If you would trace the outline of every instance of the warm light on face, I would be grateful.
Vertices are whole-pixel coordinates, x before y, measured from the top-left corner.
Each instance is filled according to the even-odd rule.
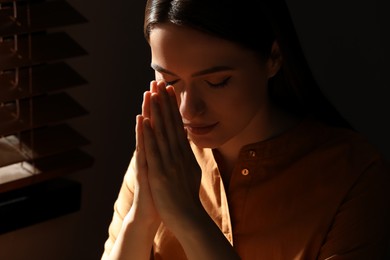
[[[152,31],[150,37],[150,43],[152,54],[152,67],[155,71],[156,79],[165,81],[174,86],[177,95],[179,107],[184,123],[187,127],[190,138],[200,147],[218,148],[233,139],[238,139],[245,143],[245,136],[253,136],[258,129],[262,116],[268,106],[267,85],[268,78],[264,63],[260,62],[253,52],[242,48],[228,41],[221,39],[190,29],[173,25],[161,25]]]

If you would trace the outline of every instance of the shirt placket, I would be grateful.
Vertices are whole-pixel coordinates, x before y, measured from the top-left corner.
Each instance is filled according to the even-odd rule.
[[[252,180],[256,171],[256,166],[258,161],[256,149],[246,149],[240,153],[239,159],[233,171],[229,187],[228,202],[230,211],[231,227],[234,228],[234,233],[239,233],[244,227],[244,217],[246,213],[246,207],[247,197],[249,193],[251,185]]]

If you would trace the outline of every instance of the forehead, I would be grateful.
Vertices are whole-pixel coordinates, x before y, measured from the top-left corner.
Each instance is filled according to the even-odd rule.
[[[163,24],[156,27],[151,31],[150,38],[150,44],[152,55],[152,62],[161,66],[173,69],[189,66],[195,69],[203,69],[208,66],[214,66],[222,64],[231,66],[235,64],[237,65],[245,61],[247,55],[254,55],[246,50],[231,42],[187,27],[170,24]]]

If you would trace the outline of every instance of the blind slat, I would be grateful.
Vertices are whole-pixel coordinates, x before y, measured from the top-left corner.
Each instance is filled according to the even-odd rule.
[[[8,36],[16,34],[20,34],[30,32],[76,24],[84,23],[88,21],[69,4],[65,1],[52,1],[48,2],[43,2],[17,7],[17,18],[13,17],[15,11],[11,8],[0,9],[0,36]]]
[[[65,32],[50,32],[49,29],[88,22],[82,15],[64,0],[0,0],[0,155],[0,193],[21,188],[78,171],[91,166],[93,162],[93,157],[79,149],[83,146],[89,144],[88,140],[71,128],[65,121],[88,114],[88,111],[69,95],[66,90],[71,87],[79,86],[88,83],[63,60],[89,54]]]
[[[14,46],[15,42],[12,38],[4,40],[0,45],[0,57],[3,57],[0,61],[0,70],[6,70],[18,67],[31,66],[45,62],[49,62],[66,59],[79,56],[85,55],[88,53],[67,34],[63,32],[54,32],[56,33],[43,34],[45,33],[33,34],[31,37],[31,42],[27,36],[22,36],[18,38],[17,43],[18,49],[14,52]]]
[[[17,73],[16,70],[11,70],[0,73],[0,102],[5,102],[28,97],[78,86],[88,82],[67,64],[63,62],[40,65],[29,68],[20,68]],[[50,74],[50,77],[46,76]]]
[[[0,167],[2,167],[27,160],[36,159],[74,149],[89,144],[89,141],[69,126],[65,124],[60,124],[58,125],[40,128],[33,131],[26,131],[17,136],[13,135],[0,138],[0,150],[4,151],[0,159]]]
[[[30,129],[39,127],[55,123],[59,123],[66,120],[88,114],[88,111],[84,108],[76,101],[66,93],[62,92],[49,95],[40,96],[30,100],[28,99],[20,101],[20,112],[19,117],[15,117],[16,110],[15,105],[11,105],[8,107],[0,107],[0,136],[5,136]]]

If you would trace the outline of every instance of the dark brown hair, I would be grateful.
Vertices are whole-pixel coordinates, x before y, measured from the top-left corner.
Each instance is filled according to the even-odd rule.
[[[284,0],[262,0],[256,1],[256,7],[244,1],[224,0],[148,0],[145,9],[144,32],[145,37],[148,41],[150,33],[154,26],[161,23],[170,23],[190,27],[236,43],[257,53],[263,58],[268,58],[271,53],[272,44],[275,40],[279,45],[283,60],[282,68],[269,82],[269,94],[274,103],[290,112],[303,116],[311,115],[331,125],[352,128],[323,94],[314,77],[304,55],[287,6]]]

